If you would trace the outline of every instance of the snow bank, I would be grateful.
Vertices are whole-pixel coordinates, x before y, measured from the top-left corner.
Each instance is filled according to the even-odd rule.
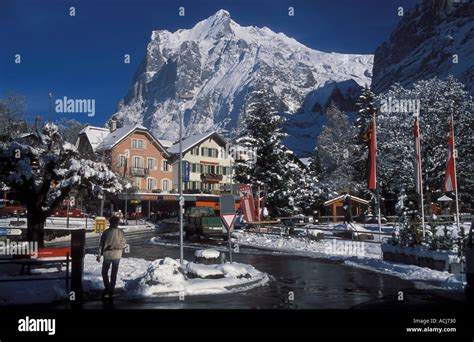
[[[197,250],[195,253],[195,257],[199,258],[208,259],[218,259],[220,256],[220,252],[214,249],[207,249],[203,250]]]
[[[323,234],[325,233],[321,230],[315,229],[307,229],[306,232],[306,234],[311,236],[315,236],[315,237],[319,235],[317,234]]]
[[[436,251],[432,250],[427,247],[419,245],[412,247],[406,247],[398,245],[386,244],[382,244],[382,251],[385,252],[397,253],[416,256],[419,257],[426,257],[446,262],[448,264],[460,262],[460,258],[458,256],[456,252],[444,251]]]
[[[185,277],[180,270],[180,264],[176,260],[169,258],[160,259],[150,262],[145,272],[140,275],[126,285],[126,289],[131,291],[134,295],[143,296],[151,296],[156,292],[164,293],[177,291],[179,292],[184,290],[186,281]]]
[[[179,264],[171,262],[164,262],[161,260],[156,260],[150,264],[145,274],[134,281],[128,283],[126,288],[132,296],[144,296],[148,297],[159,296],[172,296],[214,294],[219,294],[242,291],[266,284],[269,280],[267,274],[259,271],[250,265],[235,263],[218,264],[214,265],[207,265],[185,262],[185,270],[187,277],[180,272],[179,268]]]
[[[179,262],[170,258],[166,258],[152,261],[136,258],[121,258],[117,279],[116,288],[126,289],[128,298],[209,294],[220,294],[243,291],[256,287],[265,285],[269,280],[268,274],[259,271],[250,265],[237,263],[230,263],[215,265],[203,265],[185,262],[185,270],[195,273],[198,277],[188,279],[181,269]],[[65,293],[65,280],[10,282],[0,283],[0,305],[49,303],[62,300],[67,300],[69,294]],[[84,292],[99,291],[103,290],[103,285],[101,273],[102,263],[96,262],[96,255],[86,254],[84,262]],[[212,279],[200,278],[212,274],[219,274],[220,279]],[[38,269],[38,272],[43,272],[43,269]]]
[[[344,240],[334,239],[326,239],[322,241],[313,241],[304,237],[282,236],[270,234],[257,234],[246,232],[234,232],[232,235],[236,243],[245,246],[254,247],[311,257],[335,259],[345,259],[351,257],[381,259],[382,255],[381,251],[380,244],[361,241]]]
[[[438,288],[461,291],[463,290],[463,285],[461,281],[456,278],[453,274],[445,271],[438,271],[413,265],[397,264],[380,260],[372,260],[367,259],[363,260],[352,260],[344,261],[347,265],[393,276],[403,279],[413,281],[416,287],[421,288],[428,288],[426,287]]]
[[[187,273],[200,278],[207,278],[216,279],[226,277],[234,277],[236,278],[249,277],[249,274],[247,268],[241,264],[235,263],[231,263],[211,265],[206,265],[195,263],[188,263],[186,269]]]
[[[146,260],[138,258],[122,258],[120,262],[117,277],[116,287],[118,288],[125,287],[126,283],[143,275],[146,271],[150,262]],[[84,278],[83,282],[85,291],[103,289],[103,283],[101,274],[102,262],[96,262],[96,256],[91,254],[86,254],[84,261]]]
[[[337,224],[332,228],[340,231],[343,232],[351,232],[354,237],[361,235],[372,235],[373,232],[356,223],[352,222],[353,223],[345,224]]]
[[[186,271],[188,274],[194,277],[203,278],[223,278],[224,274],[223,270],[219,268],[219,265],[206,265],[192,262],[187,264]]]
[[[226,276],[233,277],[245,277],[249,275],[246,267],[238,263],[225,263],[227,264],[219,265]]]

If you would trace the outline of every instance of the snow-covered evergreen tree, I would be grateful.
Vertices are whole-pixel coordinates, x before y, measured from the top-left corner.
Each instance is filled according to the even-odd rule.
[[[0,144],[0,180],[12,190],[17,192],[27,207],[27,240],[38,242],[41,247],[44,242],[44,226],[46,219],[53,210],[68,196],[71,191],[76,189],[81,190],[86,189],[92,194],[99,198],[103,196],[104,192],[113,192],[120,191],[122,186],[114,173],[103,163],[97,163],[89,160],[79,159],[75,146],[64,141],[55,124],[47,123],[41,133],[35,132],[17,139],[11,142]]]
[[[447,157],[447,144],[448,122],[452,112],[455,120],[455,141],[458,153],[457,165],[459,194],[462,203],[474,205],[474,173],[471,165],[474,155],[472,130],[474,126],[474,103],[471,97],[462,84],[450,76],[446,81],[436,78],[416,82],[412,88],[408,89],[396,84],[387,92],[377,97],[378,102],[391,100],[409,100],[420,101],[420,125],[424,186],[432,189],[434,198],[441,196]],[[379,177],[384,191],[393,197],[397,197],[403,190],[408,194],[414,191],[414,163],[413,114],[402,111],[382,112],[377,116],[378,135],[378,157]]]
[[[349,192],[353,190],[356,185],[353,180],[354,178],[354,170],[351,156],[354,150],[353,137],[355,134],[355,128],[349,122],[346,114],[341,111],[333,104],[326,110],[327,124],[323,129],[318,139],[316,146],[316,150],[317,156],[312,158],[319,163],[320,173],[320,180],[330,188],[338,192]]]
[[[358,100],[356,104],[358,109],[358,112],[355,124],[354,148],[351,157],[354,170],[354,181],[358,183],[361,190],[366,188],[367,178],[368,152],[368,148],[367,133],[368,125],[373,115],[376,111],[375,104],[375,96],[368,86],[366,85],[362,90]]]
[[[269,92],[263,87],[259,87],[250,94],[244,118],[236,142],[241,148],[256,149],[256,160],[244,160],[236,161],[235,168],[235,178],[237,182],[254,186],[266,187],[268,208],[271,216],[281,216],[292,215],[300,210],[298,201],[295,200],[302,177],[302,170],[296,162],[292,151],[285,147],[280,141],[286,136],[281,130],[283,119],[278,115]]]
[[[316,146],[309,163],[307,172],[305,172],[303,179],[303,183],[297,196],[298,201],[305,214],[313,214],[314,211],[322,209],[323,202],[334,196],[338,195],[337,194],[328,183],[321,180],[322,174],[321,162],[319,158],[319,154]]]
[[[79,133],[86,125],[81,123],[74,119],[70,119],[64,118],[56,122],[56,124],[60,133],[63,138],[63,140],[72,144],[75,145],[78,137]]]

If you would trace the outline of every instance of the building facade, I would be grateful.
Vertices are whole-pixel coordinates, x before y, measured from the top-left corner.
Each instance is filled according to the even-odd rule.
[[[151,133],[147,128],[139,125],[128,125],[112,131],[107,135],[97,147],[97,152],[104,156],[104,161],[108,163],[112,170],[116,173],[128,179],[132,186],[134,191],[141,192],[169,192],[172,188],[172,180],[173,174],[171,165],[169,161],[170,156],[166,149]]]
[[[223,184],[229,184],[231,180],[231,161],[226,140],[216,132],[209,132],[201,134],[194,135],[183,140],[182,145],[183,156],[182,160],[189,163],[189,181],[183,182],[183,191],[187,193],[219,193]],[[167,149],[171,156],[171,161],[173,168],[173,191],[178,191],[179,142]]]

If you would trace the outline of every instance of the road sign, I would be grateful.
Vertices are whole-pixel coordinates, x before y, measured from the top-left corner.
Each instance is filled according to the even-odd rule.
[[[220,195],[220,215],[223,222],[228,231],[229,251],[230,262],[232,263],[232,252],[231,231],[232,231],[236,215],[235,210],[235,203],[233,195],[228,194],[226,195]]]
[[[223,222],[227,229],[227,230],[232,231],[232,230],[236,216],[235,212],[234,214],[221,214],[221,218]]]
[[[183,161],[183,166],[182,164],[183,170],[183,181],[185,182],[189,182],[190,180],[190,165],[189,161]]]
[[[235,214],[235,203],[234,196],[232,195],[227,194],[225,195],[221,195],[220,198],[220,209],[221,215],[224,214]]]

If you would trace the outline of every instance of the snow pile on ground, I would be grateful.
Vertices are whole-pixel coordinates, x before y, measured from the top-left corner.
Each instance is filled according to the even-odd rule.
[[[320,234],[324,234],[325,233],[321,230],[315,229],[307,229],[306,231],[306,235],[308,235],[317,237],[319,233]]]
[[[257,234],[246,232],[233,232],[234,242],[241,245],[279,251],[299,255],[313,257],[337,259],[345,259],[351,257],[381,259],[382,256],[380,244],[370,242],[346,240],[330,239],[326,239],[322,241],[313,241],[304,237],[282,236],[271,234]]]
[[[50,303],[56,301],[68,299],[69,294],[66,292],[64,279],[53,280],[0,282],[0,305]],[[134,258],[123,258],[120,263],[117,279],[116,288],[124,287],[126,283],[142,275],[146,270],[150,262],[142,259]],[[83,283],[85,291],[103,290],[103,283],[101,274],[102,262],[96,262],[96,255],[86,254],[84,261],[84,276]],[[38,277],[38,272],[44,276],[55,277],[64,277],[66,273],[55,273],[56,269],[34,267],[31,272],[36,275],[28,276],[20,276],[24,278]],[[2,278],[7,278],[12,280],[16,279],[20,280],[18,275],[3,276]],[[11,274],[18,274],[19,269],[15,272],[11,272]]]
[[[220,256],[220,252],[214,249],[206,249],[202,250],[197,250],[195,253],[195,257],[199,258],[208,259],[218,259]]]
[[[125,287],[131,296],[178,296],[185,295],[218,294],[242,291],[266,284],[269,280],[268,275],[259,271],[250,265],[238,263],[215,264],[211,265],[188,262],[184,262],[184,270],[181,270],[179,263],[175,260],[168,258],[152,261],[143,275],[134,280],[127,283]]]
[[[356,238],[359,234],[362,235],[372,235],[372,231],[367,229],[360,225],[356,223],[351,223],[347,224],[338,224],[334,225],[333,229],[338,230],[342,232],[352,232],[352,236]]]
[[[381,260],[368,259],[354,260],[352,259],[344,262],[346,265],[365,269],[376,272],[398,277],[407,280],[413,281],[418,288],[441,288],[449,290],[463,290],[463,283],[452,274],[445,271],[438,271],[413,265],[399,264],[389,262]]]
[[[161,293],[170,293],[178,291],[179,292],[184,291],[186,278],[180,271],[180,264],[176,260],[169,258],[160,259],[150,262],[145,272],[140,275],[135,279],[127,284],[125,288],[136,296],[153,296],[156,292]]]
[[[193,278],[195,277],[205,279],[217,279],[226,277],[245,278],[249,278],[251,277],[245,265],[237,263],[229,263],[223,264],[207,265],[195,263],[188,263],[186,266],[186,271],[189,278]]]
[[[155,229],[155,227],[153,224],[147,223],[142,223],[144,224],[139,224],[119,225],[118,229],[119,228],[121,229],[125,232],[134,231],[148,230],[151,229]]]
[[[245,277],[249,276],[247,268],[245,266],[238,263],[228,263],[220,265],[220,267],[224,273],[228,276],[237,277]]]
[[[224,274],[223,270],[217,265],[208,265],[191,262],[186,265],[186,271],[189,277],[193,278],[214,279],[223,278]]]
[[[118,270],[116,286],[117,288],[124,287],[126,283],[141,276],[146,271],[150,261],[138,258],[122,258],[119,265],[119,270]],[[103,283],[101,274],[102,262],[97,262],[95,255],[90,254],[86,254],[84,261],[84,275],[83,282],[85,291],[103,289]]]
[[[128,292],[126,296],[130,298],[165,296],[196,295],[203,294],[220,294],[243,291],[256,287],[265,285],[269,280],[268,275],[247,264],[233,263],[207,265],[185,262],[183,272],[178,261],[170,258],[159,259],[152,261],[136,258],[122,258],[120,262],[116,285],[116,289],[122,288]],[[67,300],[69,295],[65,289],[65,280],[54,280],[19,282],[0,282],[0,305],[51,303],[55,301]],[[84,261],[84,288],[85,292],[103,291],[103,283],[101,274],[102,262],[97,262],[95,255],[87,254]],[[44,269],[38,268],[36,273],[44,273]],[[11,278],[10,275],[1,278]],[[56,275],[63,276],[64,272]],[[55,273],[48,274],[54,277]],[[211,279],[217,276],[219,279]]]
[[[407,247],[385,243],[382,246],[382,251],[385,252],[397,253],[416,256],[417,257],[427,257],[432,259],[437,260],[445,261],[447,265],[461,262],[460,258],[456,252],[452,251],[438,251],[432,250],[426,246],[421,245],[417,245],[413,247]]]

